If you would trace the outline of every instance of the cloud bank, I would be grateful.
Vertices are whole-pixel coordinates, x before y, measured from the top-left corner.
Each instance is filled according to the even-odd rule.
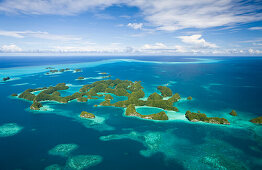
[[[128,25],[127,26],[136,30],[138,29],[142,29],[143,25],[143,23],[128,23]]]
[[[114,5],[124,5],[138,8],[144,17],[144,19],[158,30],[171,31],[187,28],[207,28],[232,25],[242,23],[247,23],[262,20],[262,15],[261,11],[262,2],[254,0],[249,1],[235,0],[187,0],[189,1],[181,0],[99,0],[95,1],[91,0],[45,0],[47,1],[39,0],[3,0],[0,4],[0,12],[9,13],[39,15],[74,15],[88,11],[101,10]],[[133,28],[141,28],[137,27]]]
[[[189,44],[196,45],[197,47],[210,48],[217,48],[217,45],[206,41],[204,38],[200,38],[203,36],[199,34],[195,34],[197,35],[185,36],[179,36],[178,38],[182,40],[182,42]]]
[[[12,45],[4,45],[1,47],[0,48],[0,52],[8,53],[21,52],[23,51],[22,48],[21,48],[14,44],[10,44]]]
[[[79,37],[70,36],[66,35],[62,35],[50,34],[48,32],[44,32],[38,31],[37,32],[31,31],[10,31],[0,30],[0,34],[1,36],[5,36],[17,38],[22,38],[31,37],[50,40],[68,41],[74,41],[81,40],[81,38]]]

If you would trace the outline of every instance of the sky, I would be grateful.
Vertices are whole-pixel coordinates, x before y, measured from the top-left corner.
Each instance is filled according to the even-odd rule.
[[[23,56],[32,55],[108,55],[112,56],[155,55],[194,56],[202,55],[207,56],[262,56],[262,0],[0,0],[0,56],[9,55],[19,55]]]

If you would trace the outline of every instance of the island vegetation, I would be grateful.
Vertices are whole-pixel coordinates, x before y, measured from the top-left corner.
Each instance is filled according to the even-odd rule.
[[[137,112],[135,108],[135,105],[131,104],[126,108],[126,110],[125,115],[128,116],[133,116],[138,117],[144,119],[160,120],[168,120],[168,117],[164,111],[162,111],[158,113],[146,115],[143,115]]]
[[[67,103],[72,100],[77,99],[77,101],[82,102],[86,102],[87,100],[88,99],[82,96],[85,95],[78,92],[77,92],[71,95],[63,97],[60,94],[59,90],[67,90],[69,87],[64,83],[60,83],[55,86],[46,87],[34,89],[28,89],[26,90],[18,96],[18,98],[22,98],[27,100],[39,103],[39,102],[44,101],[55,101],[61,103]],[[31,92],[38,91],[39,91],[42,90],[39,94],[36,95]],[[40,107],[42,107],[42,105],[37,105]],[[33,106],[35,106],[34,104],[33,102]],[[34,110],[36,110],[35,108]]]
[[[103,72],[98,73],[104,75],[105,75],[109,73]]]
[[[104,79],[109,78],[112,76],[110,75],[106,76],[101,77]]]
[[[126,108],[125,116],[135,116],[143,119],[162,120],[168,120],[168,117],[165,111],[178,111],[178,108],[173,105],[182,98],[180,96],[178,93],[173,93],[171,89],[167,87],[163,86],[158,86],[157,88],[161,93],[161,95],[155,92],[149,95],[145,101],[145,94],[143,90],[145,88],[141,85],[141,81],[134,81],[115,79],[116,80],[109,79],[107,80],[103,80],[97,81],[91,84],[87,84],[82,86],[79,91],[67,96],[61,97],[59,90],[67,90],[69,87],[64,83],[60,83],[55,86],[46,87],[34,89],[28,89],[21,93],[17,98],[22,98],[33,102],[30,108],[34,110],[39,110],[42,106],[41,101],[55,101],[61,103],[67,103],[70,101],[75,100],[79,102],[86,102],[90,99],[100,99],[104,96],[104,100],[98,105],[103,106],[110,106],[117,107]],[[185,116],[188,120],[194,122],[200,121],[209,123],[222,124],[229,124],[228,120],[224,118],[212,117],[208,117],[202,113],[193,113],[188,110]],[[165,110],[155,114],[143,115],[137,112],[135,108],[137,106],[143,106],[156,107]],[[111,102],[113,98],[112,94],[119,96],[126,96],[128,99],[112,103]],[[36,96],[33,92],[42,90]],[[97,108],[97,105],[93,106]]]
[[[46,87],[34,89],[28,89],[21,93],[18,97],[31,101],[34,101],[30,108],[34,110],[38,110],[42,106],[40,101],[55,101],[61,103],[67,103],[70,101],[75,99],[79,102],[87,102],[88,99],[97,99],[100,97],[104,96],[104,101],[99,104],[102,106],[108,106],[121,107],[125,108],[132,105],[137,106],[144,106],[157,107],[166,110],[178,111],[178,109],[172,105],[180,99],[180,95],[176,92],[172,97],[172,93],[169,88],[161,87],[157,88],[162,91],[161,95],[153,93],[148,97],[146,101],[140,99],[146,96],[140,81],[133,82],[128,80],[123,80],[117,79],[113,80],[109,79],[110,80],[103,80],[95,82],[91,84],[84,85],[79,91],[71,95],[62,97],[59,91],[62,90],[67,90],[69,87],[64,83],[60,83],[55,86]],[[148,119],[163,120],[167,120],[168,118],[164,111],[159,113],[150,115],[144,115],[138,114],[140,118]],[[111,94],[118,96],[126,96],[128,100],[120,101],[114,103],[110,103],[113,98]],[[36,96],[33,92],[42,90]],[[170,96],[170,98],[166,100],[163,99],[164,96]]]
[[[14,97],[19,95],[17,93],[13,93],[12,95],[11,93],[11,96],[15,96]]]
[[[164,97],[168,97],[172,96],[172,90],[169,88],[165,86],[158,86],[157,89],[162,93],[160,94]]]
[[[5,77],[1,80],[5,81],[10,80],[10,77]]]
[[[56,68],[50,67],[45,68],[48,69],[54,69]]]
[[[84,80],[86,78],[84,77],[78,77],[77,80]]]
[[[186,98],[188,99],[186,100],[192,100],[192,97],[190,96]]]
[[[162,96],[156,93],[152,93],[147,99],[146,101],[142,100],[139,99],[142,98],[146,95],[145,94],[142,89],[141,82],[131,82],[127,80],[122,81],[118,79],[115,80],[114,83],[111,83],[112,80],[109,80],[103,81],[107,83],[105,84],[103,83],[103,88],[99,88],[99,92],[110,93],[114,94],[117,96],[127,96],[128,98],[129,99],[123,101],[119,101],[113,104],[110,103],[110,100],[106,100],[101,103],[100,104],[100,105],[105,106],[126,107],[131,104],[135,105],[136,106],[148,106],[161,108],[165,110],[179,111],[178,110],[178,109],[172,105],[180,99],[180,95],[177,93],[175,94],[167,100],[164,100]],[[90,86],[85,86],[82,90],[92,87]],[[96,88],[101,86],[102,87],[101,83],[100,85],[95,86],[95,90]],[[93,88],[89,91],[93,92]],[[97,90],[95,91],[98,92]]]
[[[39,109],[43,106],[40,102],[34,101],[32,105],[30,107],[31,110],[41,110]]]
[[[49,72],[46,73],[47,75],[57,73],[62,73],[66,71],[67,71],[71,70],[68,68],[62,69],[58,69],[60,70],[50,67],[45,68],[50,70],[49,71]]]
[[[59,70],[50,70],[50,73],[55,73],[59,72]]]
[[[78,100],[76,101],[81,102],[87,102],[88,99],[85,97],[80,97],[76,99]]]
[[[219,124],[223,124],[228,125],[230,124],[228,120],[224,118],[212,117],[207,117],[206,114],[202,113],[196,113],[189,111],[187,111],[185,115],[188,120],[192,122],[196,122],[200,121],[208,123]]]
[[[104,99],[107,100],[113,100],[113,98],[110,94],[106,94]]]
[[[229,114],[233,116],[237,116],[237,112],[234,110],[232,110]]]
[[[79,69],[75,69],[74,72],[81,72],[83,70]]]
[[[84,118],[93,119],[95,118],[95,115],[91,113],[85,112],[87,111],[82,111],[80,115],[80,117]]]
[[[262,124],[262,116],[259,117],[255,118],[254,118],[249,121],[256,124]]]

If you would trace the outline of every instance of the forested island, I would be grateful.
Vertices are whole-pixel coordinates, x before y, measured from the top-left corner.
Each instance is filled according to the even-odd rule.
[[[49,71],[49,72],[46,73],[47,75],[57,73],[62,73],[66,71],[67,71],[71,70],[68,68],[58,70],[54,68],[50,67],[45,68],[50,70]]]
[[[202,113],[194,113],[190,111],[187,111],[185,115],[188,120],[192,122],[197,122],[199,121],[203,122],[217,124],[224,124],[228,125],[230,124],[228,120],[224,118],[212,117],[207,117],[206,114]]]
[[[95,115],[91,113],[85,112],[87,111],[82,111],[80,115],[80,117],[84,118],[93,119],[95,118]]]
[[[250,122],[257,124],[262,124],[262,116],[255,118],[250,120]]]
[[[162,120],[168,120],[168,117],[165,111],[178,111],[178,108],[173,104],[181,99],[180,95],[177,93],[173,93],[171,89],[165,86],[158,86],[157,88],[161,94],[161,95],[155,92],[149,95],[148,100],[141,100],[145,97],[144,88],[139,81],[133,81],[116,79],[114,80],[110,79],[106,80],[97,81],[91,84],[83,85],[79,91],[74,93],[74,94],[62,97],[59,91],[62,90],[67,90],[69,87],[64,83],[60,83],[55,86],[46,87],[34,89],[27,89],[17,97],[22,98],[33,102],[29,109],[35,110],[39,110],[43,105],[40,103],[43,101],[55,101],[61,103],[68,103],[68,102],[76,99],[79,102],[86,102],[90,99],[98,99],[104,96],[104,100],[98,105],[103,106],[109,106],[125,108],[126,110],[125,115],[138,117],[143,119]],[[204,114],[187,112],[186,117],[191,121],[201,121],[209,123],[224,124],[230,124],[226,119],[213,117],[214,118],[209,118]],[[165,110],[158,113],[146,115],[142,115],[136,111],[136,106],[143,106],[156,107]],[[119,101],[114,103],[110,103],[113,98],[112,94],[119,96],[126,96],[128,100]],[[34,93],[35,91],[41,91],[36,96]],[[84,112],[81,117],[88,114]]]
[[[109,73],[106,72],[100,72],[99,74],[105,75]]]
[[[132,116],[139,117],[143,119],[147,119],[160,120],[168,120],[168,117],[164,111],[162,111],[158,113],[146,115],[143,115],[137,112],[134,105],[132,104],[130,104],[126,109],[125,115],[128,116]]]
[[[74,72],[81,72],[83,70],[79,69],[75,69]]]
[[[10,80],[10,77],[5,77],[1,80],[5,81]]]
[[[84,80],[86,78],[84,77],[78,77],[77,80]]]
[[[237,112],[234,110],[232,110],[229,114],[233,116],[237,116]]]

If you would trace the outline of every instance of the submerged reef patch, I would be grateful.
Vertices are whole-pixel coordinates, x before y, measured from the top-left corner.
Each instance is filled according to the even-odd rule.
[[[78,145],[74,144],[60,144],[56,146],[47,152],[51,155],[55,155],[65,157],[69,156],[71,152],[78,148]]]
[[[0,127],[0,137],[4,137],[13,136],[19,133],[19,132],[24,128],[20,126],[15,123],[9,123],[5,124],[1,126]]]
[[[115,128],[105,123],[107,122],[105,122],[106,118],[105,117],[97,116],[96,115],[94,119],[85,119],[79,118],[81,123],[87,128],[91,128],[95,129],[99,131],[110,131],[115,129]]]
[[[211,138],[212,134],[208,133],[203,144],[196,146],[192,152],[195,152],[195,156],[190,158],[192,160],[186,160],[185,162],[185,166],[189,169],[218,169],[225,170],[230,169],[241,170],[248,169],[245,164],[248,164],[250,160],[245,159],[246,155],[241,149],[240,149],[236,147],[233,147],[228,143],[215,138]]]
[[[211,168],[219,169],[224,170],[231,169],[242,170],[246,170],[246,168],[242,165],[235,161],[225,157],[226,156],[220,155],[209,155],[211,156],[206,156],[202,158],[201,158],[200,162],[205,164],[209,166]]]
[[[61,166],[57,164],[52,164],[54,165],[51,165],[45,168],[45,170],[62,170],[62,167]]]
[[[19,86],[28,85],[30,83],[22,83],[18,84],[14,84],[11,86]]]
[[[86,169],[90,167],[95,166],[101,163],[103,159],[102,156],[96,155],[76,155],[78,156],[74,156],[68,159],[67,162],[66,168],[70,169],[79,170]]]
[[[146,147],[146,150],[142,150],[141,149],[140,154],[145,157],[149,157],[158,152],[163,153],[166,157],[167,158],[172,158],[176,157],[177,154],[181,152],[178,149],[183,148],[189,144],[190,144],[190,141],[184,139],[178,138],[174,135],[172,134],[173,130],[169,130],[165,132],[159,132],[149,131],[140,133],[140,132],[133,131],[127,134],[114,134],[106,136],[102,136],[101,135],[100,140],[104,141],[117,140],[125,139],[129,139],[140,142]]]
[[[197,144],[193,144],[190,140],[186,138],[182,138],[174,134],[178,129],[174,129],[172,130],[168,130],[164,132],[160,131],[155,131],[139,132],[133,131],[129,133],[125,134],[113,134],[106,136],[101,136],[99,140],[106,141],[128,139],[136,141],[142,143],[146,149],[140,150],[140,154],[145,157],[150,157],[157,153],[163,153],[166,163],[172,163],[172,161],[177,161],[181,162],[186,169],[240,169],[238,170],[246,169],[246,164],[247,162],[238,160],[245,160],[245,153],[241,151],[241,149],[233,147],[229,144],[218,139],[209,139],[212,134],[207,133],[208,137],[205,137],[205,142]]]

